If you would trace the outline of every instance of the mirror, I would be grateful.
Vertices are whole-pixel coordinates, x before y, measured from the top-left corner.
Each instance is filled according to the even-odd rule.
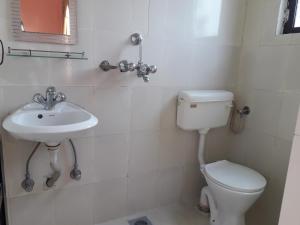
[[[50,0],[46,1],[36,0],[20,0],[21,30],[25,32],[46,33],[51,34],[70,35],[70,25],[69,4],[69,0]]]
[[[41,42],[63,44],[75,44],[77,35],[77,18],[76,14],[77,8],[76,0],[12,0],[12,7],[11,5],[12,13],[12,27],[15,40],[22,41]]]

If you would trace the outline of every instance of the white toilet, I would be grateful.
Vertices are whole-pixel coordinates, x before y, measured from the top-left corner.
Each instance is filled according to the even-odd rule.
[[[177,117],[177,125],[184,130],[198,130],[200,135],[199,142],[199,148],[198,159],[200,163],[200,169],[204,176],[208,185],[202,189],[199,206],[203,210],[210,210],[211,216],[210,221],[211,225],[245,225],[245,213],[254,203],[264,191],[266,184],[266,179],[257,172],[247,167],[224,160],[208,164],[206,165],[203,157],[205,142],[205,136],[211,128],[221,127],[226,125],[232,108],[233,94],[227,91],[219,91],[211,90],[199,91],[181,91],[178,96]]]

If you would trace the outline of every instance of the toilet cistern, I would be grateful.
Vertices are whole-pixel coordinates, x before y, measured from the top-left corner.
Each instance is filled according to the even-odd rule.
[[[204,151],[206,135],[211,128],[221,127],[226,125],[231,111],[233,98],[233,94],[231,92],[218,90],[199,90],[195,91],[191,90],[192,91],[181,91],[178,96],[177,117],[177,125],[184,130],[198,130],[199,136],[198,154],[198,158],[200,165],[201,170],[205,166]]]

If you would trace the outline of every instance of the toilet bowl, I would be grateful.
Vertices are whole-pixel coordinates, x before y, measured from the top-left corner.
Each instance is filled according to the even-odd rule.
[[[206,205],[210,208],[211,214],[211,225],[245,225],[245,213],[255,202],[263,192],[266,185],[266,181],[264,177],[252,169],[224,160],[205,165],[204,169],[201,170],[207,182],[208,186],[203,188],[200,201],[200,205],[205,206]]]

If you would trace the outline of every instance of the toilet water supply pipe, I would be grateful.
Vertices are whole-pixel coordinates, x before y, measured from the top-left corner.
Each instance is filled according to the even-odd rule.
[[[217,209],[215,203],[209,190],[207,186],[202,188],[201,193],[199,204],[199,210],[205,213],[211,213],[210,217],[211,223],[214,223],[217,216],[216,213],[217,213]],[[204,175],[205,164],[204,155],[206,136],[209,130],[208,128],[206,129],[202,129],[198,131],[199,135],[198,155],[198,159],[200,164],[200,170],[203,175]]]
[[[206,138],[206,134],[207,134],[209,130],[208,128],[206,129],[202,129],[198,131],[198,132],[200,136],[199,136],[198,153],[198,158],[200,165],[200,169],[203,174],[203,171],[205,167],[204,153]]]

